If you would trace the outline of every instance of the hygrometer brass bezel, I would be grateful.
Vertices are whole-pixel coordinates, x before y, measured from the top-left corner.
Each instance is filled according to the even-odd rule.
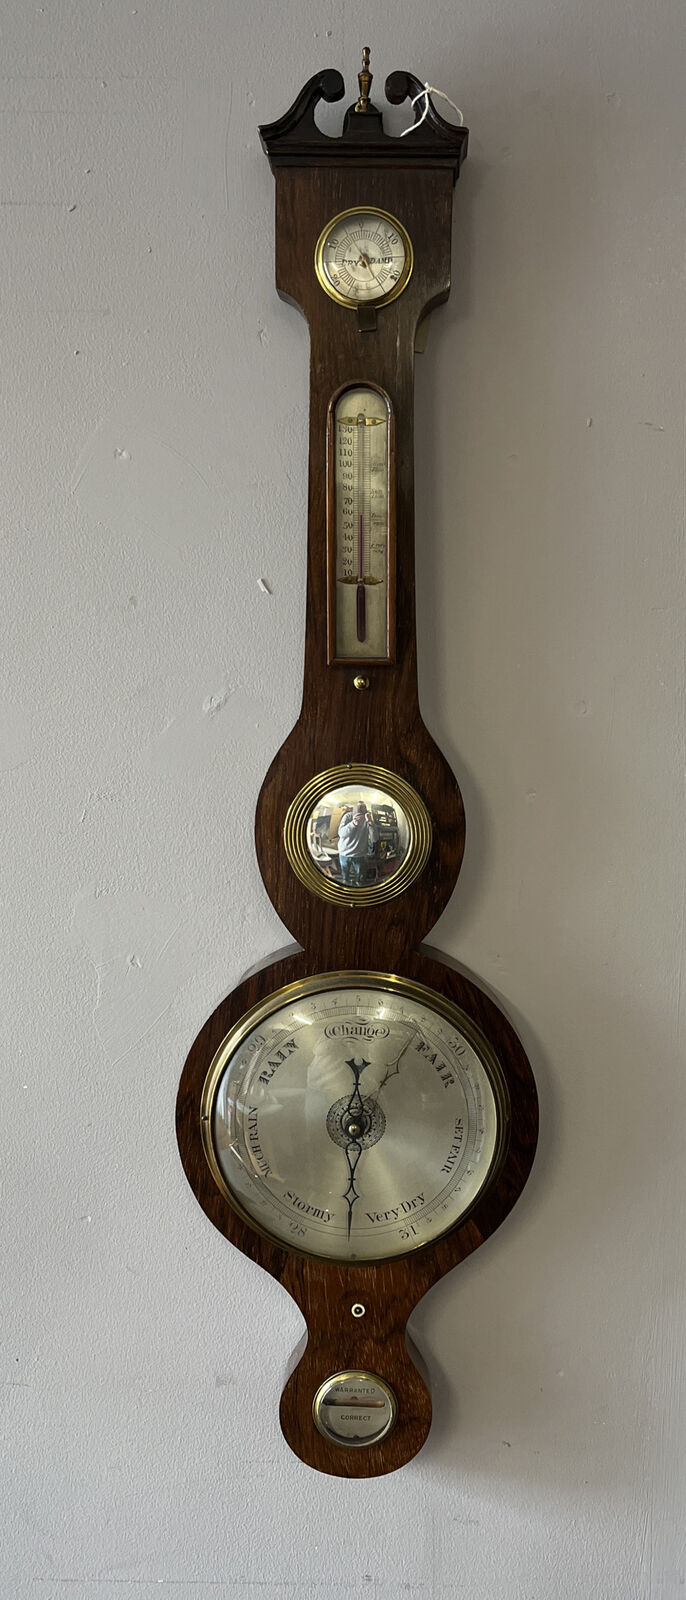
[[[348,308],[354,309],[362,305],[379,308],[389,304],[399,296],[406,288],[412,274],[414,263],[414,252],[411,238],[407,230],[397,217],[380,207],[369,205],[358,205],[343,210],[328,221],[319,236],[315,250],[314,262],[316,275],[322,289],[334,301]],[[323,259],[327,240],[338,225],[349,216],[368,215],[380,218],[389,223],[398,231],[403,243],[405,254],[404,266],[397,282],[392,289],[381,295],[365,300],[344,294],[333,285],[327,274]]]

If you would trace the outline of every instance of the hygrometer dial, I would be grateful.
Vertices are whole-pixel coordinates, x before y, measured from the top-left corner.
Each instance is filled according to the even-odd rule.
[[[315,269],[322,288],[336,301],[349,307],[365,304],[385,305],[397,297],[407,285],[413,268],[413,250],[409,235],[403,225],[391,213],[372,207],[358,207],[340,213],[328,222],[320,235],[315,252]]]
[[[259,1230],[301,1252],[341,1262],[363,1262],[397,1257],[432,1241],[464,1218],[497,1170],[506,1144],[509,1100],[495,1052],[475,1023],[454,1004],[420,984],[389,975],[352,972],[310,978],[276,993],[249,1012],[222,1042],[206,1078],[201,1111],[205,1153],[221,1191]]]

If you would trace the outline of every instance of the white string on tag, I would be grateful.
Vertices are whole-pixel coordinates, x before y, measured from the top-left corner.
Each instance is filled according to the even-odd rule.
[[[464,116],[460,109],[450,97],[438,88],[425,83],[423,89],[410,101],[410,106],[414,107],[419,100],[424,99],[424,106],[421,116],[401,132],[400,137],[410,134],[420,126],[426,118],[429,110],[431,95],[441,98],[455,110],[458,116],[460,126],[464,125]]]

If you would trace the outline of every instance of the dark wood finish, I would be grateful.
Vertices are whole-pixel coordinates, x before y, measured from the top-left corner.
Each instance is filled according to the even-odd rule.
[[[303,1311],[310,1333],[282,1393],[281,1422],[287,1441],[302,1460],[321,1471],[345,1477],[367,1477],[391,1471],[410,1460],[426,1439],[432,1413],[428,1388],[409,1350],[405,1330],[410,1311],[432,1285],[490,1235],[511,1209],[529,1174],[537,1139],[537,1098],[529,1061],[508,1021],[482,989],[418,946],[443,909],[457,881],[464,845],[464,810],[454,774],[421,720],[417,694],[414,582],[413,367],[417,328],[449,293],[452,189],[466,150],[467,132],[444,122],[435,111],[405,140],[386,136],[378,108],[347,112],[342,138],[331,140],[318,129],[313,116],[318,100],[338,101],[344,92],[340,74],[327,71],[310,80],[287,115],[260,132],[276,178],[276,277],[279,294],[304,311],[311,338],[307,604],[304,695],[300,717],[268,771],[256,809],[256,848],[264,883],[282,920],[303,947],[251,975],[220,1004],[201,1030],[184,1067],[177,1104],[178,1145],[189,1182],[207,1216],[228,1239],[285,1286]],[[503,1163],[467,1218],[439,1239],[399,1259],[366,1265],[318,1261],[275,1243],[241,1217],[218,1190],[204,1157],[199,1108],[208,1067],[224,1037],[249,1008],[289,982],[344,969],[390,972],[423,983],[454,1001],[479,1025],[498,1055],[510,1100],[510,1121]],[[327,647],[327,421],[333,396],[356,384],[372,384],[388,395],[394,419],[395,579],[395,659],[382,665],[329,663]],[[402,895],[383,904],[354,906],[323,901],[296,879],[283,850],[284,815],[298,791],[319,772],[347,761],[386,766],[414,786],[430,810],[434,839],[427,867]],[[324,225],[339,212],[361,205],[377,206],[399,218],[414,241],[414,271],[402,295],[368,317],[339,305],[323,292],[314,273],[314,249]],[[350,1451],[326,1441],[315,1429],[311,1407],[317,1387],[335,1371],[352,1368],[376,1371],[393,1386],[400,1411],[394,1430],[378,1445]],[[411,74],[395,73],[386,81],[387,96],[396,104],[422,88]],[[371,680],[369,690],[356,690],[353,680],[360,671]],[[356,1300],[367,1307],[359,1321],[350,1314]]]
[[[276,276],[279,293],[304,311],[311,331],[307,605],[304,690],[300,717],[269,769],[257,804],[256,846],[263,882],[282,920],[299,943],[317,947],[343,967],[374,965],[374,951],[384,944],[387,968],[401,958],[411,926],[417,943],[424,938],[444,908],[456,882],[464,851],[464,812],[456,779],[421,719],[418,701],[415,640],[413,403],[415,333],[420,320],[449,293],[453,168],[449,165],[421,168],[387,156],[387,166],[276,166]],[[395,421],[396,499],[396,600],[395,661],[374,669],[327,664],[327,476],[326,469],[327,419],[331,397],[345,387],[370,382],[389,395]],[[394,770],[420,792],[431,814],[435,839],[427,868],[399,901],[342,910],[314,897],[295,877],[281,847],[285,815],[295,794],[315,773],[346,761],[372,763]],[[403,294],[378,310],[377,331],[360,333],[355,312],[338,304],[322,291],[313,269],[315,247],[323,227],[336,213],[359,205],[378,206],[397,216],[410,232],[415,252],[414,271]],[[371,678],[368,691],[355,690],[353,677],[361,670]],[[384,142],[404,150],[414,136]]]
[[[439,961],[434,953],[407,949],[393,970],[400,976],[416,980],[450,998],[477,1023],[497,1053],[510,1099],[511,1113],[508,1144],[495,1181],[478,1200],[468,1218],[439,1239],[407,1256],[380,1263],[349,1265],[317,1260],[280,1246],[244,1221],[218,1190],[204,1156],[200,1128],[200,1099],[209,1064],[227,1033],[249,1008],[286,984],[332,969],[314,946],[273,963],[248,978],[219,1005],[197,1036],[184,1068],[177,1103],[177,1138],[186,1174],[199,1203],[214,1225],[234,1244],[284,1285],[299,1305],[308,1324],[309,1338],[300,1362],[288,1380],[282,1400],[281,1419],[286,1439],[301,1459],[320,1470],[347,1477],[379,1475],[405,1464],[423,1444],[430,1424],[431,1408],[429,1393],[405,1347],[405,1325],[412,1309],[434,1283],[472,1252],[500,1225],[520,1194],[532,1164],[537,1138],[537,1096],[529,1063],[513,1028],[492,1000],[472,982]],[[398,1424],[385,1441],[363,1450],[346,1450],[325,1440],[314,1427],[311,1410],[316,1389],[330,1374],[350,1367],[377,1371],[394,1387],[400,1403]],[[349,1308],[358,1301],[367,1307],[365,1317],[355,1320]]]
[[[454,182],[467,151],[468,131],[448,123],[439,114],[431,101],[424,117],[423,83],[411,73],[396,71],[386,79],[385,92],[388,102],[397,105],[422,95],[412,114],[415,127],[411,136],[401,141],[385,135],[381,111],[372,103],[362,116],[351,106],[346,115],[342,140],[332,140],[317,127],[314,114],[320,99],[330,103],[342,100],[345,92],[344,80],[338,71],[329,69],[312,76],[289,109],[279,120],[260,128],[262,143],[274,171],[283,166],[379,166],[401,162],[407,167],[446,166],[452,173]]]

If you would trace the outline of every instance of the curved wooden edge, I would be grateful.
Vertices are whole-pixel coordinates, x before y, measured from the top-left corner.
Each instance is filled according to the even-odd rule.
[[[398,105],[408,99],[415,100],[412,138],[410,144],[417,138],[424,147],[428,142],[435,143],[438,139],[442,148],[449,147],[455,157],[457,165],[456,176],[467,153],[469,131],[463,126],[452,123],[443,118],[436,108],[429,92],[427,104],[426,87],[412,72],[396,71],[388,76],[385,83],[385,95],[390,104]]]
[[[304,130],[320,139],[326,138],[316,126],[314,113],[321,99],[330,104],[341,100],[345,92],[344,80],[338,69],[323,69],[311,77],[303,87],[290,107],[281,117],[268,124],[261,125],[259,129],[261,143],[268,156],[272,155],[274,145],[293,134],[302,135]]]
[[[410,1354],[402,1323],[380,1338],[362,1335],[355,1343],[355,1360],[344,1367],[338,1366],[338,1344],[336,1338],[327,1338],[327,1332],[350,1320],[349,1294],[330,1295],[327,1305],[330,1322],[317,1324],[316,1337],[310,1336],[300,1360],[285,1386],[280,1402],[280,1421],[283,1434],[294,1453],[307,1465],[326,1474],[348,1478],[365,1478],[387,1474],[407,1464],[424,1445],[431,1425],[432,1409],[430,1392]],[[391,1432],[378,1444],[355,1448],[336,1445],[322,1436],[314,1424],[312,1412],[314,1398],[321,1383],[337,1371],[353,1369],[377,1374],[391,1385],[398,1405],[397,1420]]]
[[[408,927],[417,943],[426,936],[437,920],[453,892],[463,860],[466,835],[464,805],[456,777],[416,711],[399,733],[384,712],[393,695],[390,684],[387,702],[380,691],[375,706],[385,739],[373,735],[370,713],[342,676],[329,685],[329,725],[320,738],[321,756],[314,766],[308,714],[301,717],[272,761],[258,796],[255,819],[255,843],[259,868],[267,892],[285,926],[303,944],[327,952],[327,966],[338,968],[374,965],[374,950],[383,950],[385,960],[394,964],[402,959],[407,947]],[[385,765],[397,779],[410,785],[429,815],[432,838],[425,866],[398,897],[369,903],[350,894],[348,903],[319,898],[296,874],[283,844],[290,809],[303,788],[334,763],[327,759],[338,747],[353,766]]]
[[[365,1265],[319,1260],[282,1247],[249,1225],[231,1206],[217,1188],[204,1155],[199,1119],[204,1080],[214,1055],[228,1031],[252,1005],[288,984],[323,971],[315,957],[302,949],[252,974],[223,1000],[201,1030],[190,1051],[182,1074],[177,1103],[177,1135],[181,1159],[190,1185],[207,1217],[236,1247],[280,1281],[300,1307],[308,1327],[307,1345],[286,1385],[281,1406],[282,1426],[289,1444],[303,1461],[323,1472],[345,1477],[374,1476],[405,1464],[422,1446],[430,1425],[431,1406],[428,1390],[406,1350],[405,1329],[410,1312],[431,1286],[484,1242],[508,1215],[522,1191],[534,1160],[538,1130],[538,1102],[532,1071],[522,1045],[503,1011],[473,980],[445,965],[435,954],[408,952],[395,966],[396,975],[415,980],[451,999],[479,1026],[498,1056],[510,1103],[509,1134],[503,1158],[493,1180],[465,1220],[442,1237],[401,1258]],[[352,1369],[376,1371],[393,1387],[399,1402],[398,1420],[392,1433],[378,1445],[354,1452],[331,1444],[317,1433],[312,1416],[312,1402],[318,1385],[335,1372]],[[364,1317],[352,1318],[352,1304],[365,1305]],[[375,970],[387,971],[381,958]]]
[[[280,118],[259,127],[260,138],[273,170],[284,165],[358,161],[360,156],[373,159],[383,151],[383,156],[405,166],[439,163],[452,168],[455,182],[467,150],[468,130],[446,121],[436,109],[430,98],[425,112],[421,100],[414,108],[414,128],[410,140],[388,133],[384,130],[382,109],[370,101],[365,115],[358,115],[355,102],[347,111],[342,136],[334,137],[323,132],[316,124],[315,111],[321,99],[330,104],[343,98],[345,91],[344,79],[338,69],[323,69],[310,78],[287,111]],[[411,72],[395,71],[386,78],[385,92],[388,103],[397,104],[423,93],[424,86]]]

